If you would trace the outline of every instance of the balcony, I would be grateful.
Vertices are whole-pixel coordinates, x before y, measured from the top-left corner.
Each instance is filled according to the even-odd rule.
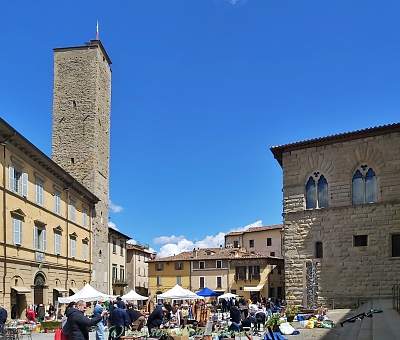
[[[115,278],[113,278],[112,281],[112,286],[122,286],[124,287],[128,285],[127,280],[124,278],[119,278],[121,279]]]
[[[236,273],[235,278],[236,281],[241,280],[246,280],[246,274],[237,274]]]
[[[253,274],[249,274],[249,280],[261,281],[260,280],[260,275],[259,273],[255,273]]]

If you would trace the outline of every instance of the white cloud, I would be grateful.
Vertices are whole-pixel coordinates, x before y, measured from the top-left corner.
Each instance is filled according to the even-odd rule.
[[[239,227],[234,229],[232,229],[228,232],[237,232],[244,231],[250,228],[256,227],[260,227],[263,226],[262,220],[259,220],[255,222],[250,224],[243,227]]]
[[[173,236],[163,236],[156,238],[153,239],[153,243],[156,244],[160,244],[175,243],[180,241],[186,238],[183,235],[179,236],[171,235]]]
[[[214,236],[207,236],[202,240],[196,241],[194,242],[186,239],[182,239],[175,243],[169,243],[162,246],[157,254],[158,257],[164,257],[176,255],[182,252],[187,251],[191,251],[195,248],[216,248],[220,246],[220,245],[224,246],[224,239],[225,233],[220,232],[220,233]]]
[[[118,231],[118,227],[117,229],[116,224],[111,221],[108,222],[108,227],[109,227],[113,229]]]
[[[191,251],[195,248],[217,248],[224,245],[225,239],[225,233],[221,232],[214,236],[211,235],[207,236],[202,240],[192,241],[185,239],[182,235],[178,237],[174,235],[170,236],[162,236],[158,238],[153,239],[153,243],[158,244],[164,244],[157,253],[157,257],[164,257],[176,255],[182,252],[187,251]],[[263,226],[262,219],[243,227],[232,229],[228,232],[239,231],[244,231],[250,228],[255,227],[259,227]]]
[[[123,209],[123,207],[122,206],[114,205],[110,199],[109,204],[109,209],[114,213],[118,213],[122,211]]]
[[[127,243],[135,245],[136,243],[137,245],[137,241],[133,239],[131,239],[127,241]]]

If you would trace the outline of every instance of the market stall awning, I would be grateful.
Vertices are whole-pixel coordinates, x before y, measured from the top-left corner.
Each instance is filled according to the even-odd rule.
[[[22,294],[31,293],[31,290],[25,287],[21,286],[12,286],[11,288],[15,290],[17,293],[18,294]]]
[[[53,289],[59,292],[60,293],[64,293],[68,291],[64,288],[62,287],[61,287],[54,287]]]
[[[257,286],[252,286],[244,287],[243,290],[246,291],[260,291],[264,286],[265,285],[261,285]]]

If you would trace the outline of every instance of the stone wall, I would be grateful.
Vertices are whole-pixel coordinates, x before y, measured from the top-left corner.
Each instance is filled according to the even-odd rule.
[[[305,148],[283,153],[284,190],[285,268],[285,278],[287,299],[307,305],[306,262],[311,260],[315,268],[318,304],[331,305],[333,298],[338,306],[354,306],[358,300],[373,297],[390,297],[392,286],[397,283],[400,276],[400,257],[391,257],[391,234],[400,232],[400,132],[371,136],[366,132],[365,137],[343,142],[338,141],[334,143]],[[351,201],[352,180],[355,170],[362,164],[366,164],[376,172],[378,186],[378,202],[354,205]],[[305,210],[305,189],[308,178],[315,172],[325,175],[329,186],[329,208]],[[353,246],[353,238],[357,235],[368,235],[368,246]],[[322,242],[323,250],[323,258],[316,258],[316,242]]]
[[[99,42],[93,40],[90,45],[77,47],[54,49],[54,81],[53,116],[52,159],[76,178],[101,200],[94,209],[92,228],[92,260],[93,264],[92,285],[99,290],[108,292],[108,220],[109,184],[110,134],[111,78],[111,71],[108,58]]]

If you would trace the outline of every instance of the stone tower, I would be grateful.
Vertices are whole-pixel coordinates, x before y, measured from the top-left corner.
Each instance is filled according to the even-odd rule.
[[[91,241],[92,257],[92,272],[91,283],[93,287],[105,293],[109,293],[108,272],[108,221],[109,187],[110,137],[111,74],[111,62],[100,40],[92,40],[83,46],[60,48],[54,48],[54,79],[53,102],[52,143],[52,159],[73,176],[99,198],[100,202],[91,208],[92,218],[92,237]]]

